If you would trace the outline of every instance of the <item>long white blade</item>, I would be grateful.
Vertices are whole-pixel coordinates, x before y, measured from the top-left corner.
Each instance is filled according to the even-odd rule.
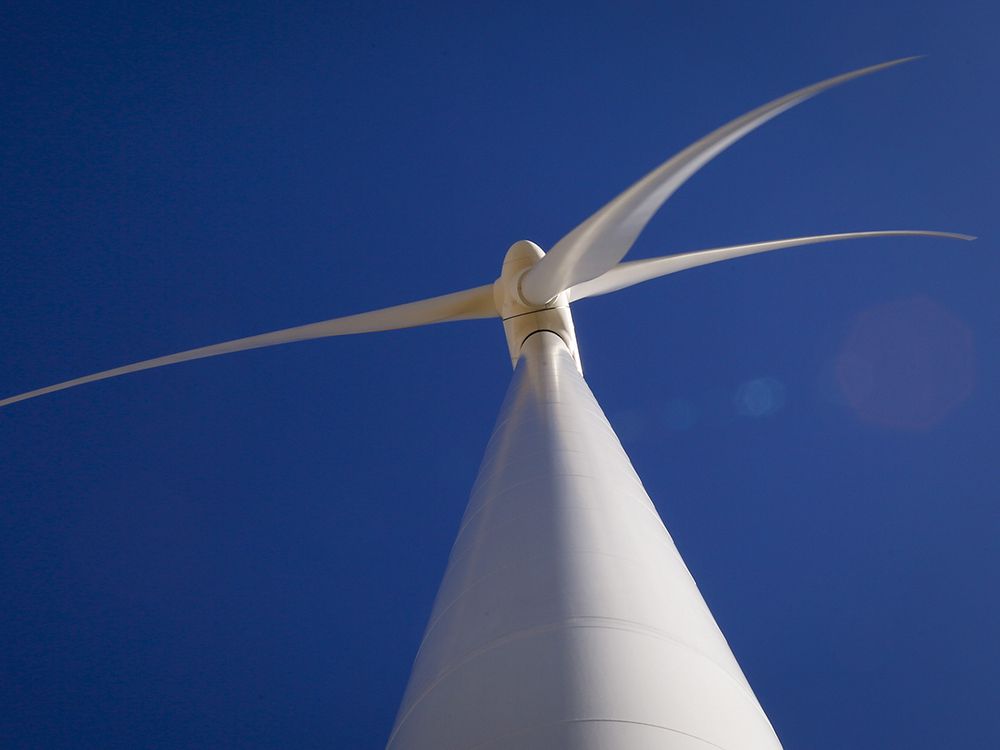
[[[766,104],[728,123],[683,150],[614,199],[559,241],[521,280],[521,295],[532,304],[543,304],[564,290],[599,276],[617,264],[626,254],[650,219],[662,205],[684,182],[707,162],[748,133],[790,108],[838,84],[915,59],[908,57],[868,67],[840,75],[801,89]]]
[[[977,238],[969,235],[945,232],[916,230],[886,230],[820,235],[725,247],[623,263],[616,266],[601,276],[572,287],[570,291],[571,301],[609,293],[649,280],[695,267],[744,256],[792,247],[844,240],[881,237],[916,236],[949,238],[970,241]]]
[[[485,285],[480,287],[410,303],[215,344],[135,363],[74,379],[0,400],[0,407],[53,392],[92,382],[135,372],[228,353],[326,337],[399,329],[441,322],[497,316],[493,296],[493,285]]]

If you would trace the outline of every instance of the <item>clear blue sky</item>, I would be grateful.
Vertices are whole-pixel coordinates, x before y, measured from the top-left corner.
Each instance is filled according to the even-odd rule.
[[[147,357],[490,282],[515,239],[550,245],[612,196],[683,146],[754,105],[839,72],[914,53],[928,58],[846,85],[783,115],[708,165],[667,204],[635,247],[631,258],[812,233],[922,227],[979,234],[976,244],[917,239],[868,241],[780,253],[694,270],[573,308],[587,376],[788,750],[995,748],[1000,737],[999,553],[1000,222],[996,205],[1000,7],[992,2],[817,3],[407,4],[153,4],[25,4],[6,13],[0,40],[0,396]],[[511,374],[500,324],[484,321],[261,350],[134,375],[15,405],[0,412],[0,741],[3,748],[380,748],[386,739],[491,425]]]

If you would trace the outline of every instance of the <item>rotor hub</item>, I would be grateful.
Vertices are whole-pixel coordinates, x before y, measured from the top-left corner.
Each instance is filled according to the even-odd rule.
[[[521,296],[520,288],[522,279],[546,253],[532,241],[522,240],[513,244],[506,253],[500,277],[494,284],[494,303],[503,322],[512,364],[516,367],[525,340],[534,333],[541,331],[552,331],[564,341],[581,373],[582,369],[569,302],[569,292],[565,291],[541,305],[529,303]]]

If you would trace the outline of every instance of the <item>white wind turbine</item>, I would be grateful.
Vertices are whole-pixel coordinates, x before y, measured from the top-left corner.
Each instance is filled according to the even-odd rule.
[[[515,375],[490,440],[387,746],[394,749],[617,748],[689,750],[781,748],[774,732],[601,409],[583,378],[570,304],[692,267],[767,251],[831,241],[886,236],[921,236],[974,239],[962,234],[913,230],[839,233],[741,245],[625,263],[620,262],[654,213],[699,168],[747,133],[795,105],[840,83],[914,59],[905,58],[847,73],[788,94],[731,121],[665,162],[562,238],[547,254],[529,240],[511,245],[496,282],[434,298],[216,344],[115,368],[0,400],[1,406],[94,381],[200,358],[297,341],[475,318],[502,318]]]

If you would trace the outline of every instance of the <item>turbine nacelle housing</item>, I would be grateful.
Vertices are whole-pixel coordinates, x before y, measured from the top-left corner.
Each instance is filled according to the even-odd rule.
[[[545,256],[545,252],[536,244],[525,239],[513,244],[508,250],[504,258],[501,274],[493,286],[494,303],[503,323],[512,365],[516,367],[525,340],[531,335],[540,331],[551,331],[563,340],[570,352],[578,369],[582,374],[582,367],[572,318],[569,306],[570,296],[566,289],[539,306],[524,299],[521,292],[521,283],[525,275]]]

